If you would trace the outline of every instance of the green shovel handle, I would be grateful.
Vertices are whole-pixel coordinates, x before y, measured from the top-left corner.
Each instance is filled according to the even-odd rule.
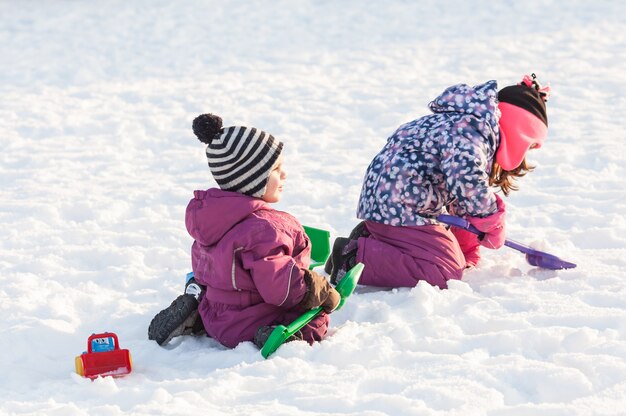
[[[262,357],[267,358],[281,346],[288,338],[296,333],[314,319],[323,310],[321,306],[307,311],[297,318],[288,326],[280,325],[276,326],[261,350]],[[342,280],[337,284],[336,289],[341,296],[341,300],[336,310],[340,309],[344,304],[346,299],[352,294],[358,283],[359,279],[364,267],[363,263],[359,263],[348,271]]]

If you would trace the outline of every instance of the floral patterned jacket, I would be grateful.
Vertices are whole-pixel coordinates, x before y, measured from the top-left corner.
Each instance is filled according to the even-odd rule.
[[[412,226],[438,223],[433,217],[452,209],[456,215],[484,217],[496,212],[496,201],[493,191],[489,186],[489,175],[500,140],[498,122],[500,115],[497,105],[497,82],[493,80],[473,87],[463,84],[451,86],[428,105],[433,113],[402,125],[391,136],[384,147],[373,159],[366,172],[359,201],[357,213],[358,218],[384,224],[399,226]]]

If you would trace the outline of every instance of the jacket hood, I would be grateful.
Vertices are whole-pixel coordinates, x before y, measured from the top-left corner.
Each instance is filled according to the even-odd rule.
[[[435,113],[458,113],[472,115],[486,121],[491,127],[494,132],[498,132],[498,126],[499,112],[497,106],[498,102],[497,97],[497,83],[494,79],[472,87],[465,84],[458,84],[449,87],[429,104],[429,109]]]
[[[264,209],[271,209],[265,201],[239,193],[226,191],[214,188],[204,191],[194,190],[194,197],[187,206],[185,219],[186,227],[190,235],[199,243],[206,246],[214,245],[234,226],[256,211]]]

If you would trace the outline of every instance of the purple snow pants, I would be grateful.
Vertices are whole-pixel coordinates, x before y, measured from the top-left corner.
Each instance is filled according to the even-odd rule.
[[[447,288],[447,280],[452,279],[461,279],[466,264],[465,259],[457,241],[451,232],[441,225],[430,225],[407,227],[400,227],[387,225],[366,221],[366,226],[369,236],[359,238],[358,243],[357,260],[365,265],[359,284],[383,287],[414,287],[421,279],[440,288]]]

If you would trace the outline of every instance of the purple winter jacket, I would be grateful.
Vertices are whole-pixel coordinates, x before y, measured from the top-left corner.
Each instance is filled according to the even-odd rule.
[[[206,293],[200,301],[199,312],[208,334],[224,345],[231,348],[243,341],[252,341],[257,330],[260,326],[290,323],[304,311],[299,305],[307,291],[303,271],[310,263],[310,241],[300,223],[290,214],[276,210],[263,200],[237,193],[213,188],[206,191],[196,191],[186,210],[186,228],[195,241],[192,246],[192,268],[196,280],[206,287]],[[302,330],[304,339],[310,342],[321,339],[325,333],[329,322],[328,315],[323,313]]]

